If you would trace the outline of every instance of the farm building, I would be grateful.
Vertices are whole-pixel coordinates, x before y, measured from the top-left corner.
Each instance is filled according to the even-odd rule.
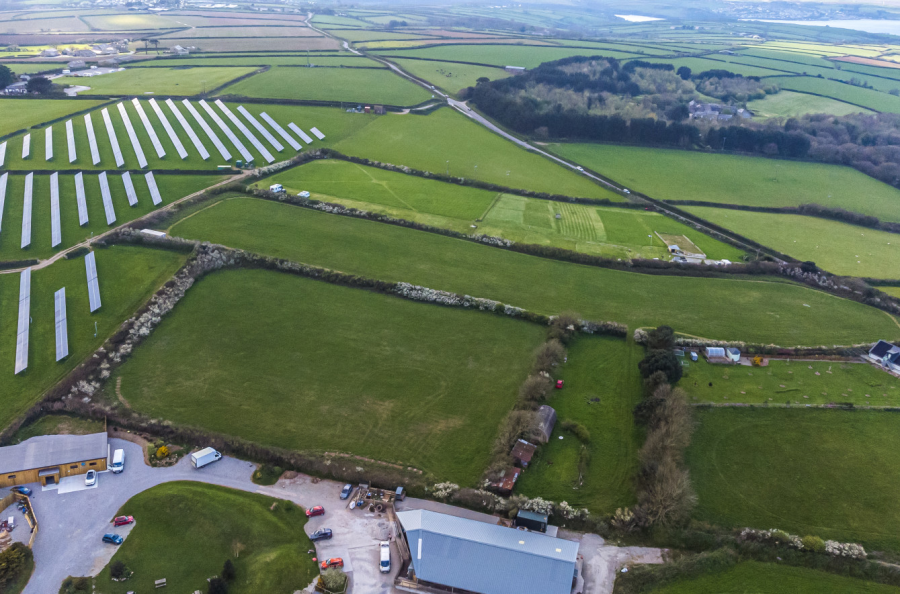
[[[107,469],[108,446],[106,432],[87,435],[50,435],[33,437],[20,444],[0,448],[0,487],[40,482],[43,485],[57,484],[62,477],[83,474],[90,470],[103,471]]]
[[[555,410],[551,407],[547,405],[541,405],[536,412],[538,422],[538,426],[540,434],[540,440],[542,443],[546,443],[550,440],[557,418]]]
[[[900,372],[900,347],[881,340],[869,351],[868,355],[871,360],[890,370]]]
[[[725,350],[726,354],[726,358],[736,363],[740,361],[740,350],[736,348],[728,348]]]
[[[577,542],[555,538],[535,532],[522,531],[494,524],[422,510],[397,512],[397,517],[402,528],[400,538],[408,547],[411,559],[402,566],[395,583],[400,589],[409,591],[496,594],[568,594],[581,591],[576,585],[582,583],[577,568],[579,546]]]
[[[521,468],[511,467],[506,470],[503,476],[497,480],[490,483],[490,489],[503,496],[509,496],[513,490],[521,472]]]
[[[514,464],[524,469],[527,468],[533,457],[536,450],[536,446],[527,442],[527,441],[518,439],[511,452]]]
[[[48,48],[50,49],[43,50],[40,55],[42,57],[58,57],[60,54],[58,50],[52,48]]]

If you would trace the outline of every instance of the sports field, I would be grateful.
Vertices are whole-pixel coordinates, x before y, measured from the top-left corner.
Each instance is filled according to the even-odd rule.
[[[727,527],[779,528],[795,534],[811,534],[846,542],[859,542],[870,548],[899,550],[900,546],[900,505],[893,494],[900,481],[900,452],[893,446],[900,437],[896,416],[887,412],[795,409],[748,410],[715,408],[697,411],[698,426],[686,458],[699,499],[693,518]]]
[[[171,227],[171,233],[376,278],[410,282],[434,288],[487,297],[550,315],[572,309],[588,319],[615,320],[633,327],[669,324],[679,331],[708,338],[743,340],[778,344],[850,344],[900,336],[900,329],[894,319],[879,310],[788,283],[643,275],[577,265],[534,257],[417,231],[247,198],[223,201]],[[711,310],[705,303],[729,303]]]
[[[811,77],[774,77],[766,80],[777,83],[783,89],[806,92],[843,101],[880,112],[895,113],[900,113],[900,97],[893,96],[873,89],[867,89],[840,82]]]
[[[268,271],[242,270],[218,272],[197,283],[174,311],[115,376],[122,378],[122,393],[136,411],[270,445],[296,450],[341,451],[421,468],[444,480],[473,485],[488,463],[489,448],[501,420],[515,402],[518,387],[532,363],[532,352],[546,336],[544,327],[480,312],[444,308]]]
[[[690,200],[772,207],[795,206],[812,203],[841,208],[891,221],[900,221],[900,191],[848,167],[753,157],[702,153],[698,152],[595,144],[558,144],[550,147],[554,152],[610,177],[632,189],[662,200]]]
[[[264,592],[289,592],[305,588],[318,574],[317,565],[307,551],[313,547],[304,530],[307,519],[303,509],[291,502],[217,486],[191,482],[173,482],[154,487],[131,498],[117,514],[135,516],[135,525],[123,544],[116,551],[109,565],[121,560],[135,574],[125,582],[111,581],[108,565],[96,578],[96,590],[113,594],[124,594],[129,591],[153,590],[155,580],[165,575],[167,585],[184,592],[206,589],[209,576],[221,575],[226,558],[231,560],[237,573],[228,591],[237,594]],[[236,556],[235,543],[243,545]]]
[[[500,66],[518,66],[528,68],[534,68],[542,63],[579,55],[599,55],[621,59],[636,58],[635,53],[599,49],[594,51],[577,48],[568,48],[540,46],[487,44],[477,45],[448,44],[428,48],[406,49],[389,49],[379,50],[375,53],[397,58],[416,57],[442,61],[453,61]]]
[[[632,481],[637,468],[637,451],[640,447],[641,437],[633,422],[632,408],[641,400],[641,387],[637,363],[643,355],[642,349],[621,339],[583,337],[568,348],[568,361],[554,373],[554,378],[565,380],[565,388],[553,392],[547,403],[556,410],[559,420],[570,419],[582,424],[590,431],[591,441],[586,447],[591,457],[585,473],[580,477],[578,462],[582,444],[573,434],[562,429],[558,423],[549,443],[539,449],[537,455],[517,483],[517,492],[533,497],[539,496],[555,501],[565,501],[577,508],[584,507],[595,513],[610,514],[618,508],[634,504]]]
[[[464,88],[476,85],[477,79],[484,77],[494,81],[511,75],[502,69],[464,64],[419,60],[399,59],[393,61],[404,70],[417,77],[427,81],[440,88],[450,93],[456,93]]]
[[[7,135],[21,129],[39,125],[45,122],[76,112],[89,109],[101,103],[101,101],[85,100],[43,100],[21,99],[4,99],[2,103],[3,111],[3,116],[0,120],[0,136]],[[7,159],[11,155],[8,147]]]
[[[309,68],[285,67],[281,66],[244,80],[221,91],[220,95],[226,95],[281,99],[294,99],[377,103],[402,106],[419,104],[433,96],[421,87],[387,69]]]
[[[821,113],[839,116],[854,113],[872,113],[871,110],[861,108],[834,99],[783,90],[776,94],[769,95],[765,98],[748,102],[747,107],[755,116],[764,117],[798,117],[805,114]]]
[[[211,91],[228,82],[256,70],[251,67],[204,67],[200,68],[174,67],[175,68],[131,69],[87,78],[67,76],[57,80],[58,85],[81,85],[91,87],[86,91],[80,92],[79,95],[110,95],[129,96],[154,94],[159,95],[190,96]]]
[[[809,216],[773,214],[706,207],[686,207],[687,211],[802,261],[814,261],[822,268],[836,275],[875,278],[900,278],[900,235]]]

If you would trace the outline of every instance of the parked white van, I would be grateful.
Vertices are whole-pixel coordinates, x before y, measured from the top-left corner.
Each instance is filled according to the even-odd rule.
[[[118,449],[114,451],[112,464],[110,469],[111,469],[113,473],[120,473],[124,471],[125,455],[123,449]]]
[[[391,557],[390,544],[387,540],[380,543],[380,573],[390,573],[391,569]]]

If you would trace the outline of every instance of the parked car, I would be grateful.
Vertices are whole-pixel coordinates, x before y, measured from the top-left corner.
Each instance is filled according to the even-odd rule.
[[[89,470],[85,476],[85,486],[94,486],[97,481],[97,474],[95,470]]]
[[[390,544],[387,540],[380,543],[380,573],[390,573],[391,569],[391,557]]]
[[[321,540],[331,539],[333,535],[332,530],[327,528],[323,528],[315,532],[310,536],[310,540],[314,542]]]
[[[112,544],[119,545],[124,541],[123,537],[117,534],[105,534],[102,539],[103,542]]]
[[[342,489],[340,495],[340,500],[346,500],[351,494],[353,490],[352,484],[345,484]]]
[[[314,507],[307,509],[306,512],[307,517],[312,517],[322,515],[324,515],[325,511],[323,506],[314,506]]]
[[[557,380],[555,386],[556,389],[562,389],[564,385],[564,380]]]
[[[30,496],[32,494],[32,490],[26,487],[22,486],[17,486],[12,488],[12,492],[16,492],[26,496]]]
[[[117,527],[127,525],[134,523],[134,518],[131,516],[119,516],[114,519],[114,526]]]
[[[322,562],[320,567],[323,570],[333,567],[343,567],[344,563],[342,558],[332,558]]]

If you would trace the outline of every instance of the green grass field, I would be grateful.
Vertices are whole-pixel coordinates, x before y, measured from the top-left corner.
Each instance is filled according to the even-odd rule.
[[[106,431],[104,421],[65,415],[47,415],[40,418],[36,421],[21,428],[12,439],[12,443],[19,443],[32,437],[44,435],[83,435]]]
[[[91,88],[86,91],[80,92],[79,95],[112,95],[129,96],[153,94],[159,95],[190,96],[210,91],[232,80],[254,71],[253,67],[205,67],[201,68],[175,67],[174,68],[136,69],[127,69],[123,71],[88,78],[67,76],[59,79],[55,82],[62,85],[83,85]]]
[[[190,65],[199,66],[220,66],[224,67],[241,66],[305,66],[309,64],[320,66],[353,66],[378,68],[383,67],[380,63],[365,57],[351,54],[345,55],[326,55],[299,53],[292,56],[279,55],[271,56],[263,54],[259,55],[254,55],[201,54],[201,56],[169,58],[142,61],[129,65],[129,68]]]
[[[237,574],[228,591],[236,594],[246,594],[258,592],[290,592],[303,589],[318,575],[317,565],[306,552],[313,547],[304,531],[307,519],[302,508],[293,503],[261,495],[193,482],[175,482],[156,486],[131,498],[118,513],[135,516],[135,526],[110,562],[123,561],[134,574],[127,582],[112,582],[108,566],[96,577],[96,591],[111,594],[123,594],[127,591],[153,591],[155,581],[164,575],[171,590],[187,592],[206,589],[209,576],[221,575],[225,559],[232,559]],[[235,542],[244,545],[237,556],[234,551]]]
[[[885,92],[853,86],[845,83],[810,77],[773,77],[766,80],[779,84],[782,89],[807,92],[843,101],[880,112],[895,113],[900,113],[900,97],[892,96]],[[892,83],[893,87],[899,86]]]
[[[752,157],[703,153],[699,152],[593,144],[558,144],[551,147],[556,153],[607,175],[630,188],[662,200],[691,200],[773,207],[794,206],[809,203],[841,208],[891,221],[900,221],[900,191],[848,167]]]
[[[686,458],[699,499],[693,518],[728,527],[779,528],[795,534],[814,534],[823,538],[862,543],[868,548],[900,550],[900,505],[893,494],[900,483],[900,453],[894,446],[900,434],[895,414],[878,411],[853,411],[758,409],[750,410],[714,408],[697,412],[698,425]]]
[[[894,319],[879,310],[785,282],[764,282],[729,279],[703,279],[644,275],[570,264],[528,256],[431,234],[247,198],[224,201],[171,227],[171,233],[385,280],[402,281],[493,299],[547,314],[575,310],[588,319],[620,321],[634,327],[667,324],[682,332],[717,339],[734,339],[780,344],[850,344],[900,336],[900,329]],[[729,307],[710,309],[704,303],[729,303]]]
[[[859,405],[900,407],[900,380],[866,363],[819,362],[778,360],[770,360],[768,366],[759,368],[727,365],[711,365],[702,358],[697,362],[689,362],[684,369],[685,374],[679,385],[687,391],[692,401],[719,403],[761,403],[802,405],[806,404],[851,403]]]
[[[405,49],[390,49],[378,50],[377,53],[398,58],[415,57],[441,61],[457,61],[500,66],[519,66],[527,68],[533,68],[545,62],[558,60],[567,57],[583,55],[599,55],[621,59],[637,58],[637,54],[604,49],[589,49],[520,45],[482,44],[448,44],[427,48]]]
[[[747,107],[758,117],[797,117],[807,114],[821,113],[839,116],[854,113],[872,113],[871,110],[863,109],[837,100],[783,90],[776,94],[769,95],[765,98],[748,102]]]
[[[391,105],[416,105],[429,99],[433,95],[421,87],[387,69],[355,69],[274,67],[267,72],[257,75],[225,88],[220,94],[227,95],[266,98],[380,103]]]
[[[814,217],[741,211],[708,207],[686,207],[687,211],[802,261],[814,261],[823,269],[838,275],[877,278],[896,278],[900,276],[897,264],[900,258],[900,238],[896,234]]]
[[[493,440],[502,417],[509,411],[545,332],[541,326],[488,314],[439,307],[267,271],[244,270],[219,272],[200,281],[159,328],[116,375],[122,378],[122,393],[135,410],[174,421],[293,450],[342,451],[418,467],[444,480],[473,485],[490,460],[487,445]]]
[[[568,361],[553,375],[566,381],[562,391],[554,391],[547,403],[557,411],[558,420],[569,419],[582,423],[590,432],[591,442],[587,447],[592,456],[583,481],[579,481],[578,459],[582,445],[572,433],[562,430],[558,423],[549,443],[539,449],[537,456],[521,476],[517,486],[517,492],[533,497],[538,496],[555,501],[566,501],[574,507],[585,507],[595,513],[610,514],[618,507],[628,506],[634,503],[632,483],[637,467],[637,453],[641,440],[633,421],[632,409],[641,400],[641,385],[636,362],[643,356],[642,349],[623,340],[611,338],[581,338],[568,348]]]
[[[745,561],[727,570],[705,575],[701,577],[674,582],[649,591],[655,594],[780,594],[789,592],[793,594],[818,594],[825,592],[832,594],[896,594],[900,589],[890,586],[832,574],[811,569],[750,561]]]
[[[3,98],[0,103],[3,113],[3,118],[0,118],[0,136],[10,134],[21,129],[39,125],[45,122],[76,112],[88,109],[101,103],[101,101],[84,100],[48,100],[14,99]],[[7,160],[9,160],[11,151],[12,146],[7,146]]]
[[[675,69],[685,66],[689,68],[696,74],[709,70],[727,70],[731,72],[745,76],[758,76],[762,77],[775,76],[782,74],[775,70],[758,66],[750,66],[738,64],[729,64],[719,60],[707,59],[699,57],[671,58],[635,58],[649,61],[653,63],[663,63],[672,64]]]
[[[418,60],[392,60],[404,70],[417,77],[427,81],[449,93],[455,93],[469,86],[475,86],[478,78],[484,77],[495,80],[511,76],[505,70],[474,65]]]
[[[95,349],[156,290],[172,276],[185,260],[185,256],[173,252],[118,246],[96,252],[102,308],[93,314],[89,313],[87,283],[83,258],[59,261],[49,267],[32,272],[30,345],[28,370],[14,376],[19,288],[19,274],[0,274],[0,360],[5,363],[0,378],[0,391],[4,396],[4,406],[0,415],[0,426],[5,426],[32,405],[43,392],[62,378]],[[69,356],[57,363],[55,357],[54,291],[66,287],[68,328]]]

